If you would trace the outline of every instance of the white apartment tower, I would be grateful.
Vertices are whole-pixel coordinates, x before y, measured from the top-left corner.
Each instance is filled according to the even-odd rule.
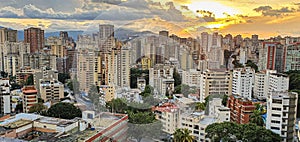
[[[273,92],[269,93],[267,104],[267,113],[266,128],[280,135],[282,139],[282,142],[292,142],[296,133],[295,128],[296,120],[296,116],[298,100],[298,94],[294,92],[290,92],[284,91],[286,92]]]
[[[254,91],[254,97],[260,100],[263,100],[267,98],[268,93],[272,92],[273,91],[286,91],[288,90],[289,82],[289,78],[287,75],[279,73],[276,73],[276,70],[264,70],[255,74]]]
[[[232,94],[235,95],[241,96],[250,100],[251,100],[252,96],[252,92],[254,81],[255,70],[250,67],[247,67],[243,68],[237,68],[233,70],[232,88]]]
[[[10,84],[8,79],[1,79],[0,82],[0,90],[1,88],[0,93],[0,115],[10,114],[11,112],[11,101],[10,88]]]

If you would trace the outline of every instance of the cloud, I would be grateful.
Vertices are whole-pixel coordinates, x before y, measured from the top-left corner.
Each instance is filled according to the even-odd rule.
[[[253,10],[257,12],[261,12],[263,16],[282,16],[287,15],[296,11],[296,9],[288,7],[282,7],[278,9],[274,9],[270,6],[262,6],[258,7],[254,9]]]

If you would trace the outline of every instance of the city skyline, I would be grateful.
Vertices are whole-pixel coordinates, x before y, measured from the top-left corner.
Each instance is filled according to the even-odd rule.
[[[266,38],[279,35],[284,36],[298,36],[300,25],[298,25],[300,12],[300,4],[295,1],[287,1],[283,2],[278,0],[265,1],[235,0],[216,0],[212,1],[202,0],[177,0],[171,1],[165,0],[161,1],[155,0],[67,0],[64,4],[56,0],[50,2],[46,1],[28,0],[29,1],[16,0],[7,2],[7,1],[0,0],[0,26],[21,30],[31,27],[38,27],[43,29],[48,32],[66,30],[81,30],[86,31],[93,30],[99,24],[108,23],[116,25],[116,29],[123,28],[139,31],[150,31],[157,32],[161,30],[168,30],[173,33],[183,37],[194,37],[199,36],[201,32],[208,31],[210,32],[215,31],[225,34],[230,33],[234,35],[240,34],[248,37],[253,34],[257,34],[262,38]]]

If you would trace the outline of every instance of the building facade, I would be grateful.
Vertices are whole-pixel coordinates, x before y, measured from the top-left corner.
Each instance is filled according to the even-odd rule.
[[[38,28],[30,27],[32,28],[24,29],[24,41],[25,43],[29,43],[30,45],[30,53],[37,53],[41,52],[44,47],[45,43],[44,38],[44,30],[42,30],[39,28]]]
[[[271,92],[268,97],[267,104],[267,113],[266,128],[280,135],[282,139],[282,142],[291,142],[293,141],[296,134],[295,126],[296,122],[296,116],[298,101],[298,94],[293,92],[289,92],[285,91],[287,92]]]
[[[238,95],[249,99],[250,101],[252,97],[252,91],[254,82],[255,70],[250,67],[246,67],[244,68],[237,68],[233,70],[232,90],[232,92],[233,95]]]

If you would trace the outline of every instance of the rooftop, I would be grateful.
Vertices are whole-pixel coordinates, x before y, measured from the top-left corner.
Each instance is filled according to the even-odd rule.
[[[29,124],[33,122],[29,120],[25,120],[21,119],[19,120],[18,120],[14,122],[7,124],[3,126],[4,128],[13,129],[21,127]]]
[[[49,117],[42,117],[36,120],[35,121],[37,122],[49,124],[55,125],[63,127],[67,126],[73,123],[75,123],[75,121],[71,120],[57,118]]]

